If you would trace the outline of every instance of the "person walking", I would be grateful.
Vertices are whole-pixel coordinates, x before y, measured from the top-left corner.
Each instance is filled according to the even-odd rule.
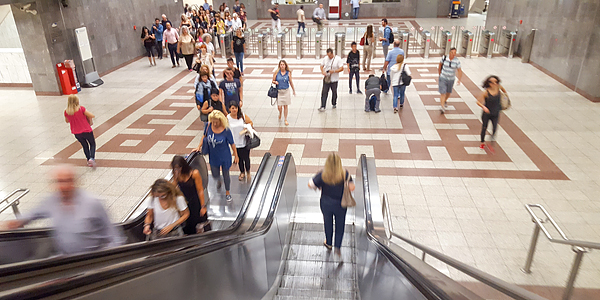
[[[205,33],[202,37],[202,44],[205,45],[207,51],[214,59],[215,52],[215,48],[212,42],[212,37],[209,33]]]
[[[200,47],[200,53],[201,51],[200,57],[200,61],[201,67],[203,66],[207,66],[209,70],[209,73],[214,73],[214,62],[213,55],[208,52],[207,53],[207,49],[206,44],[203,43]]]
[[[297,33],[298,35],[300,32],[301,27],[302,29],[303,34],[306,30],[305,25],[305,14],[304,9],[302,4],[299,9],[296,11],[297,17],[298,26]]]
[[[87,162],[88,167],[96,168],[95,156],[96,146],[94,135],[91,125],[92,121],[95,116],[84,107],[80,106],[79,97],[76,95],[69,95],[68,98],[67,108],[64,112],[65,122],[69,124],[72,133],[82,146]]]
[[[141,39],[147,52],[148,59],[150,63],[150,66],[156,66],[156,62],[154,56],[153,52],[154,53],[153,49],[155,48],[156,44],[155,36],[149,30],[146,26],[143,26],[142,29]]]
[[[234,142],[232,133],[229,128],[229,124],[227,119],[223,113],[215,110],[209,114],[209,123],[201,140],[199,147],[194,150],[198,151],[201,149],[204,142],[208,143],[207,147],[211,172],[214,179],[217,180],[217,189],[221,189],[222,183],[220,176],[221,169],[223,173],[223,180],[225,184],[226,194],[226,200],[231,202],[232,198],[230,194],[230,177],[229,170],[232,164],[231,156],[233,151],[234,158],[233,163],[238,163],[239,159],[238,158],[237,149]]]
[[[337,257],[341,259],[341,248],[345,227],[345,221],[347,209],[341,206],[341,203],[344,190],[344,182],[349,180],[348,189],[353,192],[355,188],[353,180],[348,171],[343,168],[340,156],[334,153],[327,157],[323,171],[316,174],[308,183],[309,188],[316,190],[317,189],[321,190],[320,205],[321,211],[323,215],[325,236],[324,246],[329,250],[335,248],[334,252]],[[335,219],[335,240],[333,240],[334,226],[334,217]]]
[[[267,11],[269,12],[272,19],[272,29],[274,34],[275,32],[276,28],[278,33],[281,32],[281,23],[279,9],[279,4],[277,3],[275,3],[274,7],[271,8]]]
[[[155,20],[155,24],[153,24],[151,32],[155,36],[156,42],[156,46],[158,58],[161,59],[163,58],[163,34],[164,28],[161,23],[158,17]]]
[[[366,94],[365,103],[365,112],[371,111],[371,107],[369,102],[372,96],[376,97],[375,103],[374,110],[377,113],[381,112],[380,107],[380,97],[381,87],[380,78],[372,74],[370,74],[368,79],[365,82],[365,96]]]
[[[352,18],[354,19],[358,19],[359,12],[360,6],[360,0],[351,0],[350,3],[350,4],[352,7]]]
[[[193,36],[189,32],[189,27],[182,27],[182,34],[179,38],[177,48],[177,53],[181,53],[185,60],[189,72],[193,71],[192,68],[193,59],[195,54],[195,42]]]
[[[183,227],[183,233],[187,235],[205,232],[211,230],[211,226],[208,220],[207,208],[204,193],[203,181],[199,171],[191,168],[187,161],[181,156],[176,155],[171,162],[171,167],[173,175],[173,182],[183,194],[189,210],[189,216]]]
[[[313,11],[312,20],[317,24],[318,30],[318,31],[322,31],[323,27],[323,23],[322,23],[326,18],[325,11],[321,2],[318,7]]]
[[[164,40],[169,52],[170,57],[171,55],[172,69],[179,65],[179,57],[177,54],[178,48],[179,34],[176,29],[172,28],[170,21],[169,23],[166,23],[166,29],[163,34]]]
[[[228,67],[224,70],[225,78],[219,85],[221,97],[222,102],[224,103],[226,108],[228,108],[232,102],[238,103],[241,108],[243,105],[243,89],[240,80],[233,77],[233,69]]]
[[[241,108],[236,103],[232,103],[229,108],[230,112],[227,117],[236,147],[239,160],[238,164],[240,172],[238,179],[240,181],[246,180],[250,181],[251,176],[250,171],[250,149],[246,143],[246,133],[248,130],[252,130],[253,123],[251,119],[241,111]]]
[[[410,69],[404,62],[404,55],[397,55],[396,60],[396,64],[394,64],[390,70],[391,85],[393,88],[393,105],[394,113],[398,113],[398,101],[401,109],[404,103],[406,86],[402,83],[402,74],[403,72],[409,76],[411,75]]]
[[[172,23],[167,17],[165,14],[162,14],[161,18],[162,16],[161,24],[163,27],[163,44],[160,46],[165,50],[164,52],[168,58],[169,55],[168,45],[164,40],[164,31],[168,30],[167,29],[167,23],[172,25]]]
[[[363,71],[370,71],[370,66],[374,51],[373,50],[375,45],[375,41],[373,33],[373,27],[372,25],[368,25],[365,33],[363,36],[364,40],[363,51],[363,58],[362,63],[363,67]]]
[[[224,115],[227,114],[227,109],[226,111],[225,106],[222,101],[220,95],[220,90],[217,88],[212,88],[210,91],[210,96],[208,97],[208,101],[204,101],[200,110],[202,115],[203,114],[208,117],[214,111],[221,111]],[[208,122],[204,122],[204,128],[208,127]]]
[[[382,26],[383,27],[384,27],[383,33],[383,37],[379,37],[379,41],[381,41],[383,50],[384,58],[387,57],[388,53],[388,49],[391,42],[392,29],[388,24],[388,20],[384,17],[381,22]]]
[[[217,89],[217,84],[213,81],[209,79],[210,73],[207,71],[201,71],[196,78],[194,83],[195,91],[195,100],[197,108],[200,112],[201,119],[203,113],[206,117],[211,112],[204,113],[201,111],[206,101],[207,103],[211,98],[211,93],[213,89]],[[207,120],[205,119],[203,122]]]
[[[480,94],[477,100],[477,105],[483,109],[482,116],[481,143],[480,148],[485,149],[485,137],[489,121],[491,121],[493,127],[492,131],[491,142],[495,141],[495,136],[497,129],[499,117],[499,114],[502,108],[501,105],[501,93],[507,93],[503,86],[500,85],[500,80],[498,76],[490,75],[483,83],[484,92]]]
[[[231,28],[233,32],[237,32],[237,30],[242,30],[243,28],[242,20],[239,17],[237,13],[233,13],[232,23]]]
[[[444,55],[438,67],[439,79],[439,92],[441,95],[440,97],[441,113],[445,113],[445,110],[447,106],[446,103],[452,92],[455,80],[458,72],[458,76],[457,85],[460,85],[462,74],[461,64],[459,60],[456,56],[456,48],[452,47],[450,51],[448,56]]]
[[[185,199],[173,184],[165,179],[158,179],[153,184],[150,191],[151,195],[145,202],[146,210],[146,214],[144,222],[143,233],[148,236],[150,240],[154,240],[169,237],[179,237],[184,235],[182,227],[184,222],[189,218],[190,212],[186,204]]]
[[[356,77],[356,81],[357,91],[358,94],[362,94],[360,87],[360,74],[359,76],[360,70],[360,53],[357,49],[357,43],[352,41],[351,46],[351,50],[348,55],[346,61],[349,73],[349,93],[352,94],[352,81],[353,77]]]
[[[387,55],[384,62],[383,69],[386,73],[386,80],[387,78],[388,87],[392,87],[393,85],[391,81],[390,73],[392,67],[396,61],[398,55],[400,55],[404,56],[404,50],[400,48],[400,45],[401,41],[399,40],[395,40],[393,45],[394,47]],[[387,88],[384,92],[386,93],[388,92]]]
[[[331,48],[327,48],[327,56],[322,60],[320,68],[322,73],[324,77],[323,81],[323,85],[321,99],[321,106],[319,109],[320,113],[326,110],[326,106],[328,94],[330,89],[332,94],[332,106],[335,110],[337,103],[337,90],[340,73],[343,72],[343,62],[341,58],[333,54],[333,50]]]
[[[233,38],[231,44],[231,48],[233,49],[237,67],[240,71],[243,76],[243,65],[244,55],[246,48],[246,42],[242,32],[242,28],[238,28],[235,32],[236,33]]]
[[[277,101],[277,106],[279,113],[278,121],[281,121],[282,111],[283,110],[285,125],[288,126],[289,124],[287,117],[288,117],[288,107],[291,103],[291,94],[288,88],[291,86],[294,96],[296,96],[295,88],[293,83],[292,78],[291,72],[287,63],[285,60],[281,60],[278,65],[278,68],[273,76],[272,83],[276,85],[278,90]]]

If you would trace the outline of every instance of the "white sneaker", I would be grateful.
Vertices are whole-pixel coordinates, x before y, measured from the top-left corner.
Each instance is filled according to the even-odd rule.
[[[89,159],[88,162],[88,166],[93,167],[91,168],[96,169],[96,165],[97,167],[95,160],[93,159]]]
[[[445,112],[445,107],[442,106],[440,109],[441,113],[444,114]]]
[[[321,107],[317,110],[320,112],[324,112],[326,109],[323,107]]]

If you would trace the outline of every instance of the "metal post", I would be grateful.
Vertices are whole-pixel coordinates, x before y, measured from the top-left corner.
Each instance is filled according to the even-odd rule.
[[[265,34],[261,33],[259,33],[258,36],[258,55],[259,59],[264,59],[265,57],[265,51],[266,45],[263,45],[266,43],[266,39]]]
[[[302,33],[296,35],[296,57],[298,60],[302,59],[303,55],[303,38],[304,34]]]
[[[283,59],[283,58],[285,55],[285,33],[283,32],[278,34],[277,35],[277,56],[279,60]]]
[[[402,40],[402,49],[404,50],[404,54],[405,58],[407,57],[409,48],[410,34],[409,32],[402,32],[401,36]]]
[[[19,209],[18,210],[19,201],[16,201],[12,206],[11,205],[13,212],[17,217],[21,215]]]
[[[576,254],[571,270],[565,291],[563,295],[562,300],[569,300],[572,294],[574,288],[574,284],[582,261],[583,256],[587,251],[586,249],[579,247],[573,247],[573,250]]]
[[[427,253],[423,251],[422,256],[422,261],[425,261],[426,255]]]
[[[221,57],[223,58],[227,58],[227,53],[225,37],[226,37],[226,34],[220,34],[220,46],[219,44],[221,51]]]
[[[424,46],[424,58],[427,59],[429,58],[430,47],[431,41],[431,33],[428,31],[423,31],[422,36],[422,37],[424,41],[423,48]]]
[[[531,272],[531,267],[533,260],[534,255],[536,248],[539,235],[540,231],[540,227],[536,224],[535,223],[534,231],[531,240],[528,255],[526,261],[525,267],[521,270],[525,273],[530,274]]]
[[[321,31],[317,31],[315,35],[315,57],[316,59],[320,59],[322,50],[321,51],[322,41],[322,37],[323,33]]]

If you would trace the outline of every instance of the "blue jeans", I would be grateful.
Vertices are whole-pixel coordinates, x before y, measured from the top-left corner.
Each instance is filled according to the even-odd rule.
[[[241,71],[239,72],[243,72],[243,64],[244,52],[236,52],[234,53],[236,62],[236,67]]]
[[[357,19],[359,14],[359,8],[353,8],[353,19]]]
[[[394,92],[393,99],[393,108],[398,108],[398,99],[400,99],[400,105],[402,105],[404,104],[405,92],[406,86],[403,85],[393,86],[393,94]]]
[[[300,32],[301,27],[302,29],[303,34],[306,31],[305,26],[305,22],[298,22],[298,27],[297,34],[301,33]]]
[[[359,73],[360,69],[355,69],[357,70],[350,70],[349,73],[349,91],[352,92],[352,80],[355,75],[356,79],[357,91],[361,92],[360,91],[360,86],[359,88],[360,81],[360,77]]]
[[[334,216],[335,218],[335,241],[333,246],[340,249],[342,242],[344,233],[345,225],[345,221],[347,209],[341,206],[341,199],[337,201],[329,198],[325,198],[321,197],[320,202],[320,207],[323,215],[324,221],[324,226],[326,238],[326,242],[328,245],[332,245],[332,240],[334,228]]]

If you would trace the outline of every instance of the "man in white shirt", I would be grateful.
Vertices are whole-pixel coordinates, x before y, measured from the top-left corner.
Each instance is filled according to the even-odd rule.
[[[234,33],[238,30],[236,29],[242,29],[242,23],[240,18],[239,18],[237,13],[234,13],[233,16],[231,28]]]
[[[326,19],[325,12],[324,7],[323,9],[323,4],[319,4],[319,5],[314,11],[312,17],[313,22],[317,23],[318,29],[318,31],[322,31],[323,26],[322,21]]]
[[[352,17],[353,19],[357,19],[359,14],[360,2],[360,0],[351,0],[350,6],[351,5],[352,5],[353,11]]]
[[[318,111],[322,112],[326,110],[326,105],[329,89],[331,89],[332,93],[332,106],[335,110],[337,102],[337,90],[340,73],[343,72],[343,66],[344,64],[342,60],[339,56],[335,56],[332,49],[330,47],[327,51],[327,56],[323,60],[320,67],[322,73],[324,77],[323,82],[323,86],[321,98],[321,106]]]
[[[297,11],[297,17],[298,27],[297,34],[301,33],[300,32],[300,28],[304,29],[303,30],[303,34],[306,31],[305,26],[305,15],[302,4],[299,9]]]

